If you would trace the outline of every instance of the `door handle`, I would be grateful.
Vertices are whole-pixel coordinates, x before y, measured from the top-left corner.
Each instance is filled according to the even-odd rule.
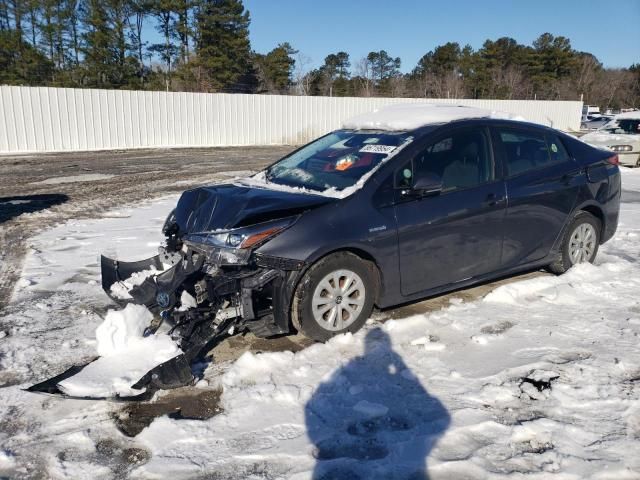
[[[499,194],[498,194],[490,193],[492,194],[488,194],[486,199],[484,203],[486,206],[490,206],[490,207],[503,205],[506,201],[506,197]]]

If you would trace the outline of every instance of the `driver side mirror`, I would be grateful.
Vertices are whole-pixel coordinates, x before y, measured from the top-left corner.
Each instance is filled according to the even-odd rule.
[[[416,176],[412,189],[415,192],[423,196],[439,194],[443,189],[443,184],[442,180],[438,175],[431,173],[423,173],[423,174]]]

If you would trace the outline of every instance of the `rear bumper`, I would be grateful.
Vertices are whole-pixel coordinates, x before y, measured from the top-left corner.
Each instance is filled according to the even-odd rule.
[[[601,237],[601,244],[605,243],[615,235],[618,226],[621,198],[622,193],[621,174],[617,167],[609,166],[610,172],[608,186],[608,194],[606,199],[603,199],[602,206],[604,217],[604,228]]]

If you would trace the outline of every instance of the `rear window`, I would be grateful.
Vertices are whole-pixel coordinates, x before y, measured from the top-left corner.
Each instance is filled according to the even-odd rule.
[[[500,145],[507,168],[507,174],[510,176],[516,175],[543,167],[553,163],[544,134],[530,131],[506,128],[498,128],[497,133],[498,141]]]

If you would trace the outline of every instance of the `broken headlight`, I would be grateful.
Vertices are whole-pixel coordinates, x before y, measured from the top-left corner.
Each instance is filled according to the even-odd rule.
[[[222,264],[239,264],[246,263],[253,247],[260,245],[292,225],[299,217],[290,217],[283,219],[270,221],[250,226],[224,231],[203,232],[187,235],[185,239],[185,243],[196,250],[204,251],[209,261]]]

